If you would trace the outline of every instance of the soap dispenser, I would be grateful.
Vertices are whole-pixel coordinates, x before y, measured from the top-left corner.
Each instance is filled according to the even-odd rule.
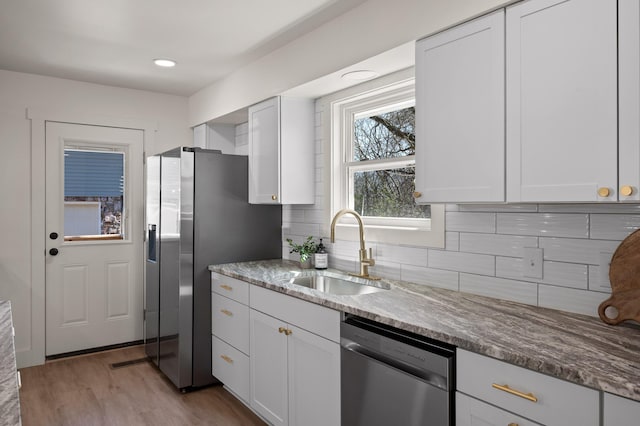
[[[315,268],[320,270],[327,269],[328,265],[328,254],[322,241],[322,238],[320,238],[320,241],[314,254],[314,264]]]

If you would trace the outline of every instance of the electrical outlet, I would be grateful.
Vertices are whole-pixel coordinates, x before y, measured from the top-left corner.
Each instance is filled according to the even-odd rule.
[[[611,261],[613,254],[612,252],[600,252],[599,256],[598,275],[598,281],[597,286],[602,290],[611,291],[611,287],[609,277],[609,269]]]
[[[543,249],[539,248],[529,248],[525,247],[523,250],[523,274],[525,277],[532,278],[543,279]]]

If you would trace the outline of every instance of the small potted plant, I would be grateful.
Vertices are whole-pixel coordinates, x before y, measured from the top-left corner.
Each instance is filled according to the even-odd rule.
[[[300,257],[300,267],[306,269],[311,268],[311,259],[312,255],[316,252],[317,248],[317,244],[313,241],[313,237],[309,236],[302,244],[296,244],[293,240],[289,238],[286,240],[291,248],[290,253],[299,253]]]

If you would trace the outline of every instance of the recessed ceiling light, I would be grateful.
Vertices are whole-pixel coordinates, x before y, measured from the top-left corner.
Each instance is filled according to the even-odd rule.
[[[356,70],[354,71],[348,72],[342,75],[341,78],[346,80],[350,80],[361,81],[377,77],[380,75],[376,72],[371,70]]]
[[[173,60],[164,58],[160,58],[158,59],[154,59],[154,64],[160,67],[174,67],[177,63]]]

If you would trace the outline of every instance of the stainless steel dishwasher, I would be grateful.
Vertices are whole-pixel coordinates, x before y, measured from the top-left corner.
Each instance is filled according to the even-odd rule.
[[[341,417],[343,426],[399,425],[404,426],[454,426],[455,379],[454,375],[455,357],[455,347],[356,316],[347,315],[341,326]]]

